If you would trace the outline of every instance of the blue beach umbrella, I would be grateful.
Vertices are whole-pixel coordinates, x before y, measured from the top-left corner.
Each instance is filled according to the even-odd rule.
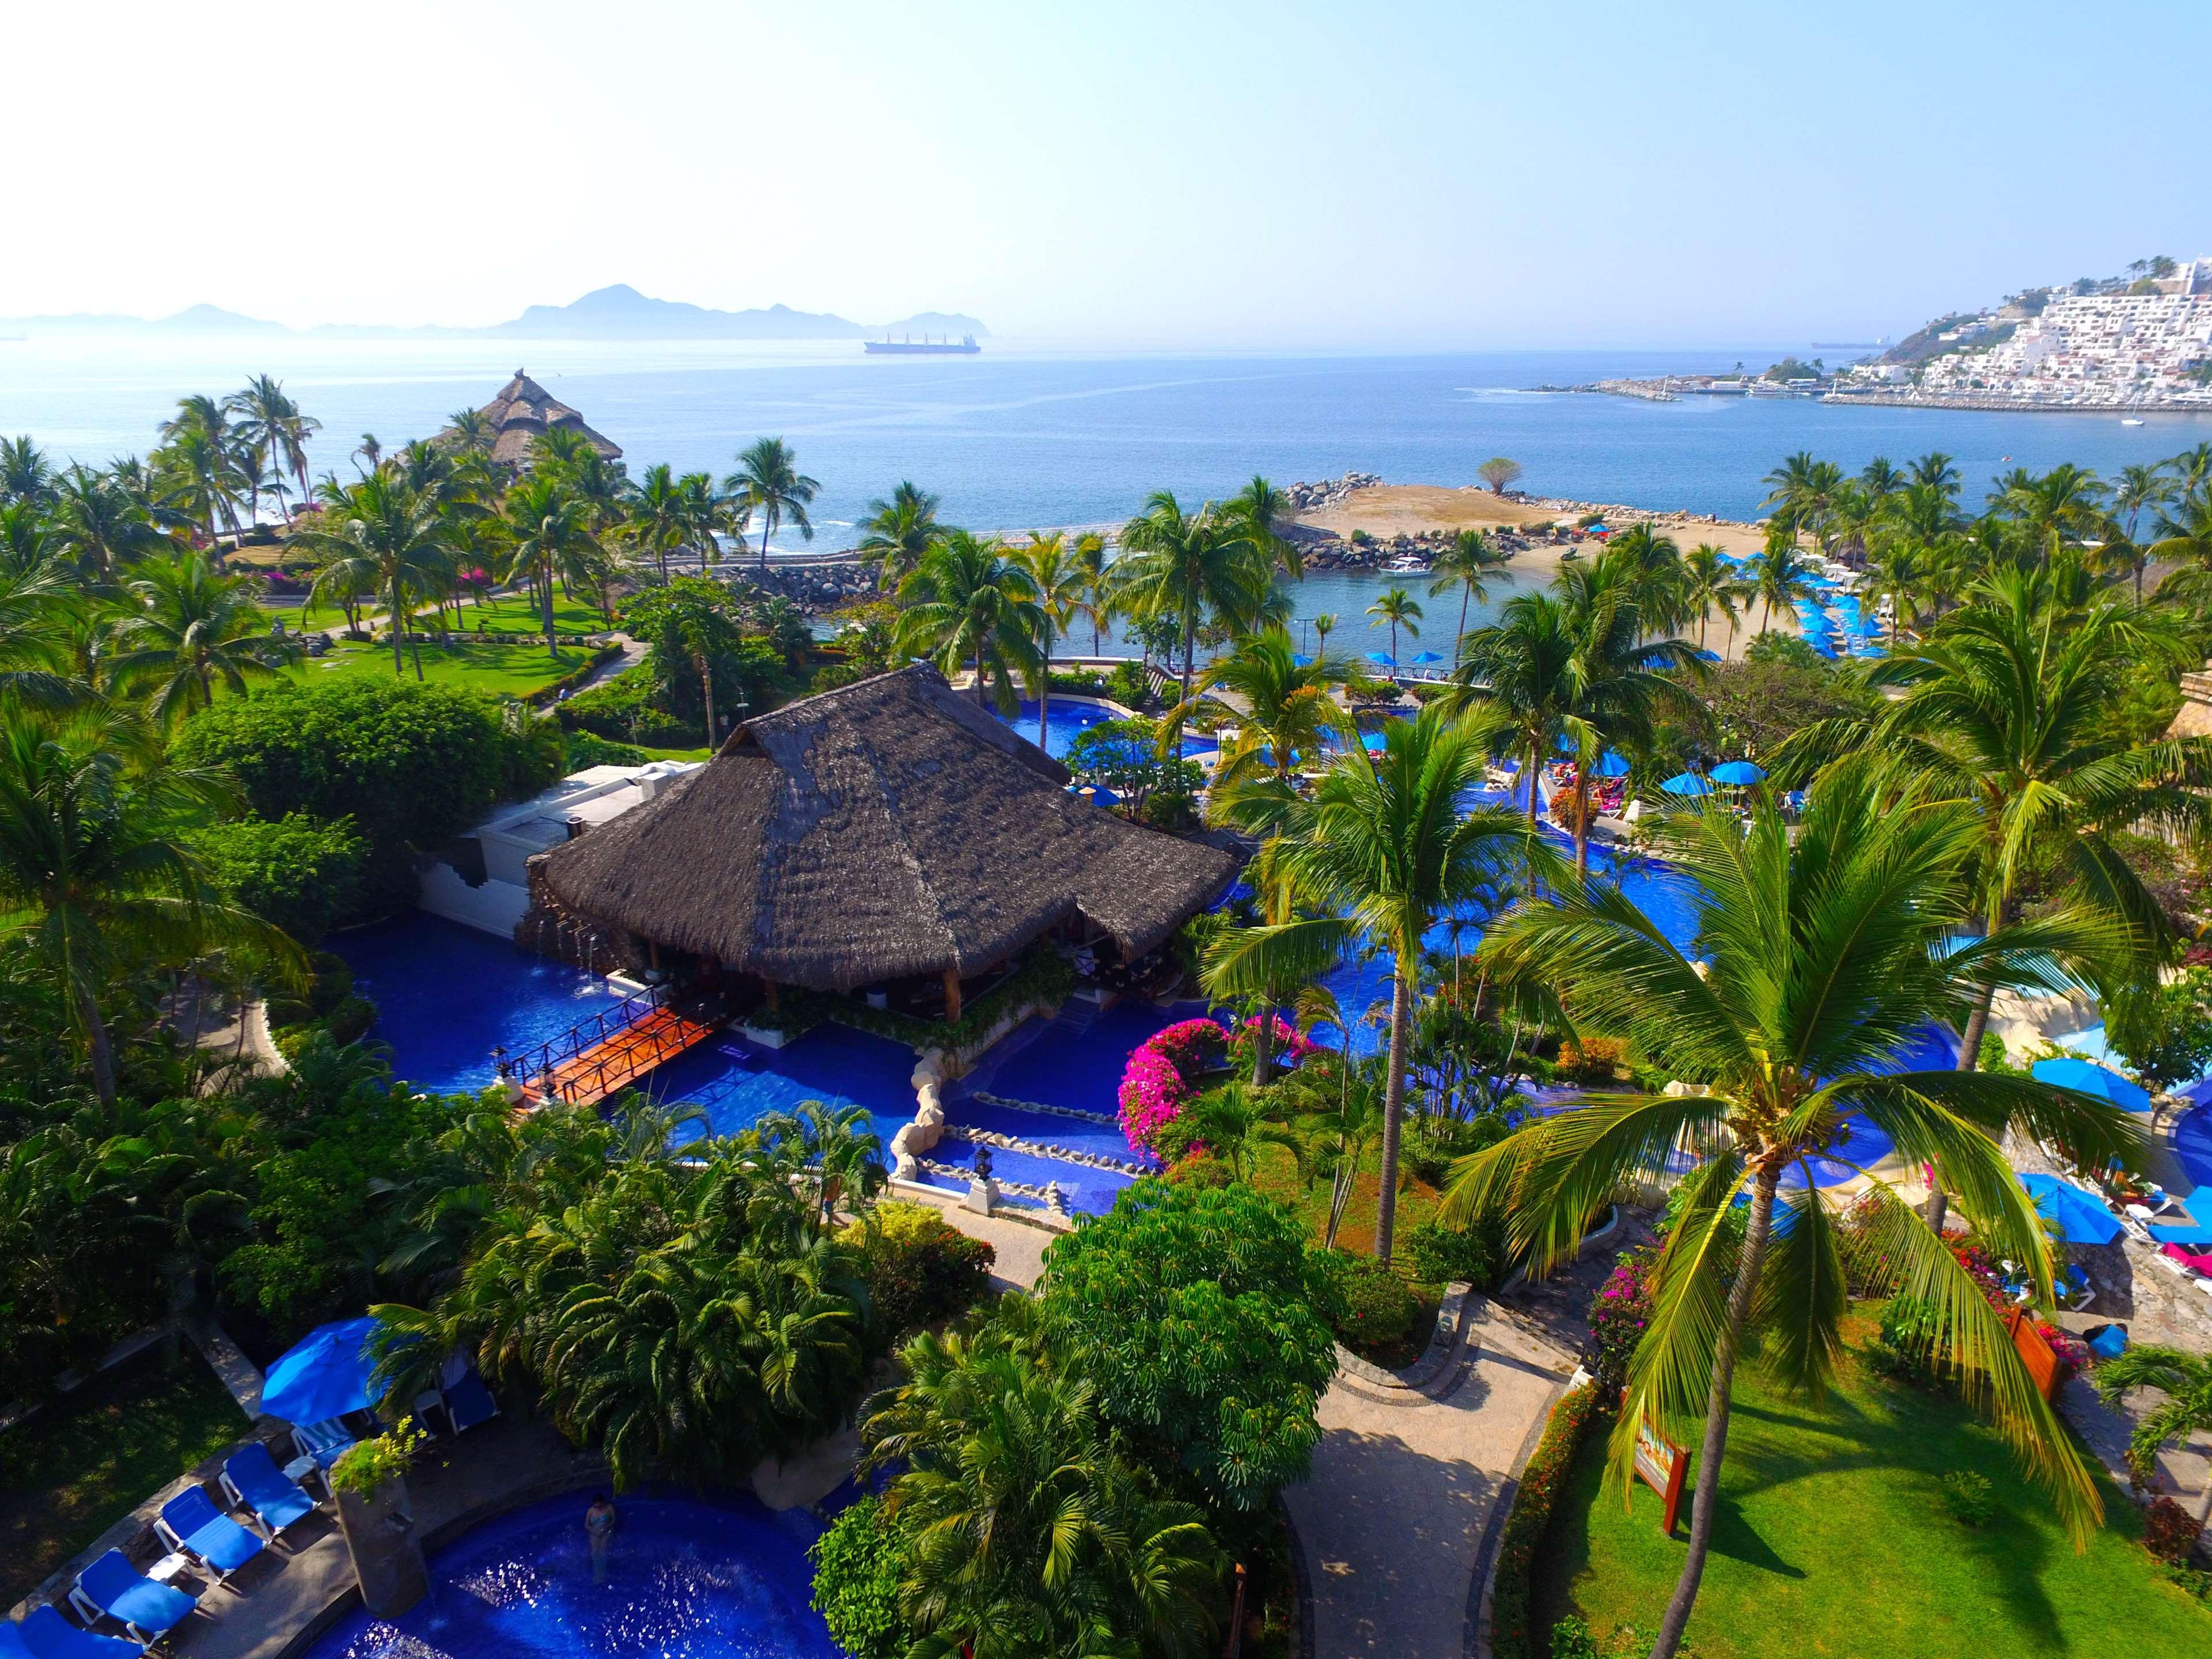
[[[2054,1224],[2061,1239],[2067,1243],[2108,1244],[2121,1235],[2121,1224],[2096,1194],[2048,1174],[2027,1173],[2017,1176],[2021,1188],[2032,1196],[2037,1209]]]
[[[1371,663],[1386,666],[1395,666],[1394,659],[1385,653],[1376,652],[1367,653],[1366,659]]]
[[[1631,770],[1631,764],[1616,752],[1607,750],[1592,769],[1592,775],[1601,778],[1615,778],[1626,776]]]
[[[1418,665],[1432,665],[1447,660],[1439,653],[1427,650],[1423,650],[1414,655],[1409,659],[1411,663]]]
[[[320,1326],[279,1358],[268,1369],[262,1395],[262,1410],[294,1424],[314,1424],[368,1408],[373,1401],[369,1380],[375,1364],[368,1346],[378,1324],[373,1317],[365,1316]]]
[[[1751,762],[1741,760],[1729,762],[1713,769],[1710,776],[1714,782],[1731,786],[1747,786],[1759,783],[1766,775],[1762,769]]]
[[[1363,746],[1370,752],[1378,752],[1387,749],[1387,735],[1380,732],[1364,734],[1362,739]]]
[[[1720,653],[1708,648],[1699,647],[1695,650],[1694,654],[1699,660],[1716,663],[1723,660]]]
[[[2153,1109],[2150,1095],[2144,1089],[2110,1068],[2076,1058],[2059,1057],[2037,1061],[2031,1069],[2035,1079],[2097,1097],[2132,1112],[2150,1112]]]
[[[1294,665],[1300,667],[1311,665],[1315,659],[1311,656],[1303,653],[1294,653],[1292,659]]]
[[[1666,781],[1661,787],[1664,792],[1679,797],[1695,798],[1709,795],[1712,793],[1712,786],[1707,780],[1692,774],[1683,773]]]

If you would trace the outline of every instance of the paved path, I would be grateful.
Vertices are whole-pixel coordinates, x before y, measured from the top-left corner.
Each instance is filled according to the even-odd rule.
[[[1456,1359],[1424,1391],[1341,1375],[1322,1401],[1318,1415],[1324,1432],[1310,1480],[1285,1494],[1304,1563],[1313,1614],[1312,1659],[1389,1656],[1389,1659],[1461,1659],[1470,1651],[1478,1563],[1498,1498],[1525,1460],[1552,1401],[1573,1369],[1575,1361],[1527,1321],[1481,1297],[1471,1299]],[[978,1216],[949,1200],[940,1206],[954,1225],[1000,1248],[999,1277],[1013,1285],[1034,1283],[1049,1235],[1021,1223]]]

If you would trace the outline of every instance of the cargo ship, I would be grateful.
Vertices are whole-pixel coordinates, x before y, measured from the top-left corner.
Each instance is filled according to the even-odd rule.
[[[867,340],[864,342],[865,353],[874,355],[976,355],[981,349],[973,336],[969,334],[955,343],[949,336],[936,339],[927,336],[919,343],[908,337],[894,342],[887,336],[884,341]]]

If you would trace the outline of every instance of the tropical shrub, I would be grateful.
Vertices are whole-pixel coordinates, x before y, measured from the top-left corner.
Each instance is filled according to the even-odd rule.
[[[1206,774],[1196,763],[1177,756],[1164,758],[1159,752],[1159,723],[1139,719],[1104,720],[1085,728],[1071,741],[1063,763],[1079,781],[1111,789],[1131,811],[1140,812],[1155,794],[1191,800],[1203,786]]]
[[[1274,1064],[1281,1067],[1296,1066],[1321,1048],[1279,1015],[1273,1017],[1271,1053]],[[1228,1038],[1228,1060],[1232,1068],[1249,1071],[1260,1016],[1252,1015],[1239,1024]]]
[[[365,847],[359,899],[338,916],[356,921],[413,901],[413,859],[469,829],[501,797],[507,736],[497,702],[477,693],[436,684],[358,678],[299,687],[285,684],[250,696],[220,701],[185,723],[173,744],[180,760],[226,769],[237,779],[257,816],[275,823],[297,813],[329,823],[349,818]]]
[[[392,1481],[403,1476],[428,1437],[412,1417],[404,1418],[384,1434],[356,1443],[339,1457],[329,1472],[329,1485],[333,1492],[344,1491],[364,1496],[370,1496]]]
[[[1104,684],[1104,695],[1115,703],[1129,708],[1142,708],[1149,700],[1149,687],[1141,665],[1134,661],[1127,661],[1118,665],[1106,675]]]
[[[1616,1038],[1589,1036],[1578,1041],[1570,1038],[1561,1042],[1558,1060],[1558,1074],[1562,1081],[1597,1087],[1609,1087],[1623,1080],[1629,1073],[1630,1061],[1626,1043]]]
[[[887,1335],[895,1338],[966,1311],[988,1294],[995,1249],[953,1228],[934,1207],[924,1203],[891,1201],[878,1203],[865,1217],[847,1225],[838,1237],[854,1253],[877,1318]]]
[[[1170,1024],[1133,1050],[1118,1091],[1121,1127],[1131,1148],[1161,1157],[1161,1133],[1179,1118],[1186,1104],[1197,1094],[1202,1076],[1222,1066],[1227,1060],[1227,1036],[1221,1027],[1210,1019],[1195,1018]]]
[[[1370,1350],[1384,1349],[1404,1340],[1419,1308],[1412,1291],[1386,1266],[1374,1258],[1338,1249],[1327,1252],[1325,1258],[1334,1275],[1340,1301],[1334,1322],[1335,1335],[1350,1348]]]
[[[1945,1474],[1941,1481],[1942,1503],[1947,1512],[1963,1525],[1978,1528],[1986,1523],[1996,1511],[1995,1491],[1987,1477],[1972,1470],[1955,1469]]]
[[[640,664],[559,703],[556,715],[563,728],[587,732],[609,741],[657,747],[688,748],[702,746],[706,741],[703,710],[687,718],[662,706],[659,685],[648,668]]]
[[[1307,1245],[1304,1226],[1288,1209],[1245,1186],[1212,1188],[1144,1179],[1122,1192],[1111,1211],[1048,1247],[1039,1308],[1057,1347],[1075,1356],[1098,1391],[1101,1411],[1159,1479],[1215,1513],[1259,1511],[1283,1486],[1304,1477],[1320,1434],[1315,1407],[1335,1372],[1333,1328],[1340,1301],[1329,1269]]]
[[[1402,1246],[1418,1281],[1439,1286],[1462,1280],[1480,1292],[1493,1290],[1504,1276],[1506,1262],[1502,1219],[1486,1215],[1465,1229],[1453,1228],[1435,1221],[1425,1222],[1411,1231]]]
[[[1633,1250],[1624,1253],[1590,1303],[1588,1321],[1592,1336],[1583,1364],[1595,1379],[1597,1389],[1615,1398],[1626,1382],[1630,1363],[1649,1323],[1650,1313],[1649,1279],[1656,1260],[1650,1252]]]
[[[1170,1166],[1164,1173],[1163,1178],[1170,1183],[1213,1188],[1225,1188],[1236,1183],[1234,1172],[1224,1160],[1202,1149],[1188,1152]]]
[[[840,1512],[808,1552],[815,1565],[811,1602],[823,1619],[833,1638],[851,1659],[898,1659],[907,1651],[908,1638],[901,1610],[900,1583],[911,1565],[911,1551],[902,1531],[888,1522],[878,1497],[863,1497]]]
[[[299,812],[272,820],[246,817],[209,827],[192,836],[191,843],[216,881],[237,902],[306,945],[315,945],[339,921],[357,910],[365,854],[363,842],[349,819],[320,820]]]
[[[1497,1659],[1531,1659],[1533,1650],[1529,1625],[1530,1568],[1548,1533],[1555,1509],[1579,1449],[1592,1428],[1603,1420],[1608,1395],[1602,1382],[1570,1390],[1553,1405],[1538,1444],[1521,1475],[1502,1534],[1492,1592],[1492,1650]]]
[[[2142,1539],[2145,1547],[2154,1558],[2177,1566],[2189,1560],[2203,1528],[2185,1507],[2169,1495],[2154,1498],[2145,1511]]]
[[[2166,1089],[2203,1075],[2212,1060],[2212,968],[2186,967],[2179,974],[2145,988],[2120,992],[2106,1001],[2107,1028],[2113,1046],[2126,1060],[2139,1080],[2152,1089]]]

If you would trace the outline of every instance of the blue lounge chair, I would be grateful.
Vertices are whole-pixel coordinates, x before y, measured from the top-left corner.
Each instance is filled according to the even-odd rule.
[[[357,1442],[339,1419],[334,1419],[318,1423],[294,1426],[293,1437],[300,1455],[313,1458],[317,1470],[325,1474]]]
[[[167,1547],[198,1560],[217,1584],[226,1586],[231,1575],[265,1549],[265,1541],[216,1509],[204,1486],[194,1483],[165,1504],[154,1522],[155,1535]]]
[[[315,1512],[315,1502],[307,1492],[277,1468],[265,1444],[255,1440],[228,1458],[220,1474],[222,1489],[233,1503],[252,1510],[273,1540],[291,1524]]]
[[[69,1593],[69,1602],[93,1625],[103,1615],[121,1623],[142,1644],[149,1644],[171,1632],[193,1611],[197,1598],[172,1586],[158,1583],[142,1576],[118,1550],[112,1548],[82,1571]]]
[[[456,1434],[488,1421],[500,1413],[497,1403],[473,1366],[467,1367],[456,1380],[443,1385],[446,1407]]]
[[[0,1659],[137,1659],[143,1650],[137,1642],[82,1630],[70,1624],[50,1604],[33,1608],[19,1625],[0,1623]]]

